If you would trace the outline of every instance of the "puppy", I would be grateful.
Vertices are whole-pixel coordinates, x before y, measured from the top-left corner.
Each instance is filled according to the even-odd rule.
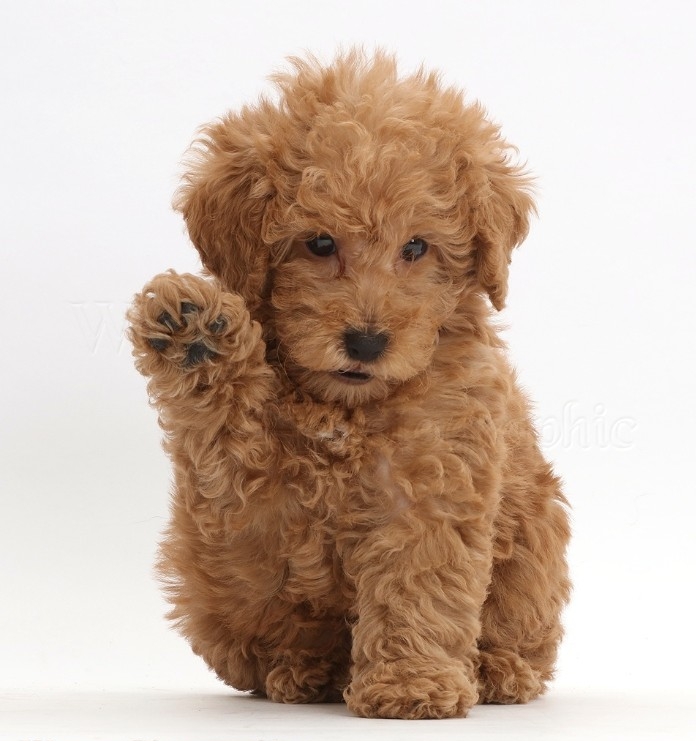
[[[464,716],[475,702],[518,703],[537,697],[552,677],[569,585],[564,554],[570,531],[559,483],[539,449],[529,410],[490,318],[504,305],[511,252],[527,233],[532,201],[527,177],[509,160],[509,147],[481,109],[425,71],[400,78],[391,56],[350,51],[325,67],[313,59],[292,61],[292,72],[274,75],[278,96],[228,115],[204,129],[177,200],[207,277],[166,273],[155,277],[135,299],[129,318],[137,369],[147,377],[176,475],[170,522],[161,550],[160,568],[173,609],[169,615],[197,653],[229,685],[287,703],[340,701],[360,716],[413,719]]]

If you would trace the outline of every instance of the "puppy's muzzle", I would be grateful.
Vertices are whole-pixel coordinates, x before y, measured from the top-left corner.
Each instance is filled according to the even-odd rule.
[[[347,355],[353,360],[364,362],[372,362],[376,360],[383,354],[387,347],[389,340],[387,333],[349,329],[344,333],[344,345]]]

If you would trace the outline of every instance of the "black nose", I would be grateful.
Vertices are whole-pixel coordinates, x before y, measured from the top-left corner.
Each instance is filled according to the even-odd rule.
[[[357,360],[365,362],[370,362],[374,361],[382,355],[387,346],[389,338],[386,333],[378,333],[374,332],[349,329],[344,333],[344,346],[349,357],[353,360]]]

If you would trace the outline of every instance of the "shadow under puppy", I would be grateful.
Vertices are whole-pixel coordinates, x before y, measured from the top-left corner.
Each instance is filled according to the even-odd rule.
[[[159,274],[136,297],[129,315],[136,366],[147,377],[176,474],[172,510],[160,563],[177,627],[224,682],[284,702],[344,701],[361,716],[405,718],[463,717],[475,702],[523,703],[542,693],[551,675],[562,630],[558,616],[570,593],[564,554],[569,531],[559,482],[540,453],[528,408],[490,320],[491,307],[503,308],[511,249],[525,237],[532,203],[525,175],[509,161],[509,147],[479,107],[423,71],[400,78],[391,56],[350,51],[325,67],[313,59],[292,61],[292,72],[275,75],[278,100],[263,99],[204,128],[177,203],[209,276]]]

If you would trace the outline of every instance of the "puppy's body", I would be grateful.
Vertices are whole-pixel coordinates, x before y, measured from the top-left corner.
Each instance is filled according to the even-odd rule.
[[[398,80],[391,60],[349,54],[328,68],[297,62],[297,75],[280,78],[282,101],[244,110],[211,127],[179,203],[211,279],[171,273],[156,277],[135,300],[131,334],[140,371],[148,376],[175,469],[176,492],[161,561],[179,629],[225,682],[287,703],[344,699],[360,715],[407,718],[461,716],[477,701],[524,702],[539,694],[551,676],[561,632],[559,614],[569,590],[564,555],[569,530],[557,481],[538,449],[528,410],[491,325],[485,294],[498,309],[504,300],[509,252],[524,235],[531,203],[521,174],[506,162],[505,145],[477,109],[424,75]]]

